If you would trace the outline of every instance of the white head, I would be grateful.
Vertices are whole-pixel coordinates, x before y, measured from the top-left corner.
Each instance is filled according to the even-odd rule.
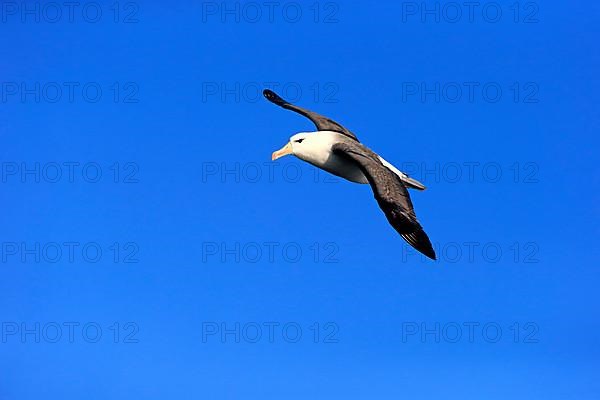
[[[331,148],[333,141],[328,132],[303,132],[293,135],[285,146],[279,150],[272,153],[272,161],[289,154],[292,154],[305,161],[313,163],[322,163],[329,157]]]

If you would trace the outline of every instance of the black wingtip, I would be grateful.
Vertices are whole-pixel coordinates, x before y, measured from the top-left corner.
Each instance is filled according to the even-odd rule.
[[[274,92],[268,89],[264,89],[263,92],[264,97],[271,102],[277,105],[282,106],[286,104],[287,104],[287,102]]]
[[[426,233],[420,227],[419,229],[409,234],[400,234],[410,245],[423,254],[429,258],[433,260],[437,260],[436,254],[430,241]]]
[[[436,261],[437,259],[437,257],[434,250],[433,249],[429,250],[421,250],[417,249],[424,255],[432,260]]]

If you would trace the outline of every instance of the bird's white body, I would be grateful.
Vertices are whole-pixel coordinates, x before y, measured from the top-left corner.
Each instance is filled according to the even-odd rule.
[[[353,163],[337,155],[332,152],[332,146],[344,136],[334,131],[321,131],[317,132],[304,132],[296,134],[290,138],[293,154],[299,158],[315,166],[333,174],[353,182],[365,184],[368,182],[361,170]]]
[[[336,143],[347,139],[344,135],[333,131],[319,131],[317,132],[302,132],[295,135],[290,138],[290,142],[293,154],[299,158],[315,166],[333,174],[353,182],[364,184],[369,182],[361,170],[356,164],[337,155],[332,152],[332,146]],[[392,171],[404,182],[410,187],[417,188],[423,190],[424,186],[418,182],[410,178],[380,156],[378,156],[383,165]]]

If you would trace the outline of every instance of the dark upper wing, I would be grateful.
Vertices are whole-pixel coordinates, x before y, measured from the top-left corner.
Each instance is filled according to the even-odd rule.
[[[286,101],[269,89],[266,89],[262,92],[266,99],[275,104],[286,109],[296,112],[310,119],[314,123],[318,130],[326,130],[338,132],[354,140],[358,141],[357,137],[350,131],[338,123],[326,117],[316,113],[292,104]]]
[[[335,154],[353,162],[359,167],[367,178],[372,189],[376,200],[394,229],[411,245],[416,249],[432,259],[437,259],[434,250],[428,237],[417,220],[411,200],[407,189],[397,175],[383,165],[375,153],[359,143],[345,140],[333,145],[332,150]]]

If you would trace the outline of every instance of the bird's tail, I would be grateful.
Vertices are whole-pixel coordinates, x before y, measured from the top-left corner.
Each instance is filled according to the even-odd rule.
[[[436,255],[431,243],[427,235],[420,226],[414,232],[406,234],[406,233],[400,235],[410,244],[410,245],[423,254],[431,259],[436,260]]]
[[[425,190],[426,188],[423,184],[415,179],[408,177],[410,176],[405,175],[404,177],[401,177],[402,182],[409,188],[420,190]]]
[[[380,156],[379,157],[381,163],[398,176],[405,186],[412,189],[422,190],[426,189],[425,185],[415,179],[411,178],[405,173],[399,170]]]

